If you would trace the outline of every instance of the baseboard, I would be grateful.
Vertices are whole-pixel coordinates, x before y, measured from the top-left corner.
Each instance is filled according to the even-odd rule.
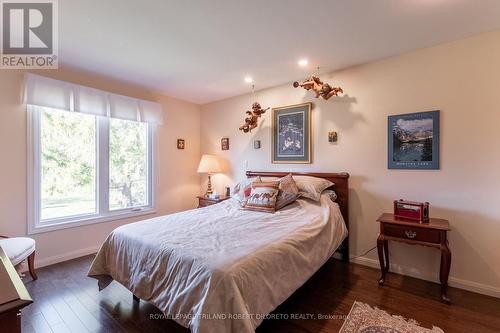
[[[500,298],[500,288],[495,287],[475,282],[461,279],[452,277],[450,277],[449,280],[450,285],[454,287],[486,295],[498,298]]]
[[[471,281],[457,278],[450,276],[449,281],[450,286],[490,296],[500,298],[500,288],[495,287]],[[408,267],[394,264],[391,264],[390,269],[392,272],[417,278],[433,282],[439,283],[437,276],[416,271]],[[359,258],[351,259],[351,262],[357,263],[362,265],[380,269],[380,266],[378,260],[364,257],[357,257]]]
[[[64,254],[48,257],[46,258],[36,259],[35,267],[42,267],[47,266],[66,261],[95,253],[99,250],[100,246],[91,247],[64,253]]]

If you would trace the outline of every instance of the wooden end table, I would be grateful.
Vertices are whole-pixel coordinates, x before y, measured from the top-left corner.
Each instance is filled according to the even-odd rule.
[[[212,205],[219,203],[230,198],[229,196],[221,196],[219,197],[221,198],[217,199],[210,198],[206,196],[197,196],[198,200],[198,208],[206,207]]]
[[[378,255],[381,269],[381,277],[379,281],[380,286],[384,284],[387,272],[389,272],[389,261],[388,240],[396,241],[414,245],[421,245],[435,248],[441,250],[440,280],[441,284],[441,300],[445,303],[449,304],[450,300],[447,295],[448,280],[451,263],[451,252],[448,245],[447,233],[450,229],[449,221],[442,219],[430,218],[429,222],[421,222],[398,218],[389,213],[383,213],[377,220],[380,224],[380,233],[377,240]]]

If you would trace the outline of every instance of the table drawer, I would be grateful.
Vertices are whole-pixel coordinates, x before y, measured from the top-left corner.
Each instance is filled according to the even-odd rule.
[[[388,236],[393,237],[404,239],[433,243],[440,244],[440,230],[433,230],[397,225],[392,225],[384,224],[384,234]]]
[[[216,204],[217,202],[206,200],[200,200],[199,202],[199,206],[198,206],[199,208],[204,207],[205,207]]]

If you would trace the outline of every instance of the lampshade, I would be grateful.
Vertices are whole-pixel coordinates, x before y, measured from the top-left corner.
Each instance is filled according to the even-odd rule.
[[[197,172],[200,173],[217,173],[222,171],[219,161],[217,157],[213,155],[203,154]]]

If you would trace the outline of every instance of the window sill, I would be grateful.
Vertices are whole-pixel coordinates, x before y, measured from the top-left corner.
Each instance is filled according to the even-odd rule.
[[[28,235],[37,234],[71,228],[100,223],[114,221],[136,217],[155,214],[156,210],[153,208],[145,208],[139,211],[129,212],[131,211],[117,213],[110,215],[97,217],[83,218],[65,222],[45,223],[41,225],[28,224]]]

